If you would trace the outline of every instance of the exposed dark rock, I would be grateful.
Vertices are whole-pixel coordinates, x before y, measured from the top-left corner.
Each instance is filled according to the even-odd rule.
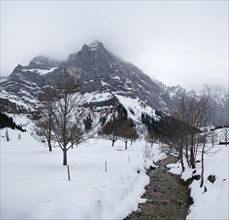
[[[198,180],[202,177],[199,175],[195,175],[191,177],[195,180]]]
[[[194,174],[196,173],[196,170],[195,170],[191,173]]]
[[[157,167],[150,166],[149,170],[150,169],[151,170],[155,170],[156,168]]]
[[[29,68],[34,69],[46,69],[54,67],[59,65],[60,64],[56,61],[50,59],[46,57],[40,55],[40,56],[33,58],[30,62],[28,66]]]
[[[212,183],[214,183],[216,179],[215,175],[209,175],[207,179]]]

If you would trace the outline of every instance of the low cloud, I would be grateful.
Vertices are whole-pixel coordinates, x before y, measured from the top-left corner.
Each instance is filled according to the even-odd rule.
[[[132,62],[153,78],[160,80],[167,84],[180,84],[189,89],[205,83],[215,83],[227,87],[228,67],[228,1],[210,2],[166,2],[119,2],[108,2],[54,1],[2,1],[1,6],[1,75],[9,75],[17,64],[27,65],[33,57],[41,54],[58,59],[64,59],[71,53],[79,51],[84,43],[89,43],[95,40],[102,41],[107,49],[123,59]]]

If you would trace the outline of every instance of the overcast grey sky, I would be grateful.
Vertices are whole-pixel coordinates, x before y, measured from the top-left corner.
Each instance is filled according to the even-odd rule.
[[[102,1],[1,1],[1,75],[9,75],[17,64],[27,65],[32,58],[41,54],[57,59],[64,59],[71,53],[79,51],[84,43],[88,44],[95,40],[101,41],[107,49],[123,59],[131,62],[138,66],[143,72],[151,77],[159,80],[168,85],[175,85],[179,84],[189,90],[200,86],[205,83],[212,84],[218,84],[226,87],[228,82],[228,1]]]

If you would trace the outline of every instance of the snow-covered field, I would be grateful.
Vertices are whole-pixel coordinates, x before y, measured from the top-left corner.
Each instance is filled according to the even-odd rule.
[[[1,219],[122,219],[138,208],[138,203],[145,201],[140,197],[143,195],[145,186],[149,183],[149,179],[146,173],[146,167],[152,165],[148,160],[147,163],[143,157],[144,153],[145,141],[137,142],[126,151],[124,149],[124,142],[120,141],[116,143],[114,148],[111,147],[111,142],[99,139],[93,139],[88,142],[68,151],[68,163],[70,167],[71,181],[68,181],[66,166],[62,166],[62,151],[58,148],[54,148],[52,152],[48,152],[48,148],[33,138],[30,134],[31,130],[29,123],[25,134],[19,131],[8,129],[10,140],[8,143],[4,137],[6,129],[1,129]],[[153,160],[156,161],[165,157],[155,145],[153,149]],[[21,120],[22,123],[26,123],[25,119],[16,118],[16,123]],[[107,164],[107,172],[105,172],[105,160]],[[17,139],[20,132],[21,139]]]
[[[1,219],[122,219],[137,208],[139,203],[145,201],[140,197],[143,195],[145,186],[149,183],[149,178],[146,174],[146,168],[155,162],[165,157],[165,154],[161,153],[159,145],[154,144],[153,148],[147,148],[151,156],[151,160],[146,160],[144,155],[146,145],[145,141],[137,142],[128,147],[127,151],[124,150],[124,142],[118,140],[115,144],[115,147],[111,147],[111,142],[106,140],[98,139],[92,139],[85,143],[68,151],[68,163],[70,167],[71,181],[68,181],[67,170],[66,166],[62,166],[62,152],[58,147],[54,148],[52,152],[48,152],[48,148],[39,142],[31,135],[32,129],[32,123],[26,118],[14,117],[17,124],[23,124],[27,131],[25,134],[17,130],[8,129],[10,141],[6,142],[5,135],[6,129],[0,130],[1,164]],[[204,187],[200,188],[200,181],[194,180],[190,187],[192,196],[194,203],[190,208],[190,212],[186,219],[229,219],[228,208],[228,202],[229,198],[228,189],[228,163],[229,153],[228,146],[222,145],[216,145],[209,155],[205,155],[205,175],[204,185],[208,190],[204,193]],[[193,170],[186,167],[186,171],[182,174],[182,178],[186,180],[192,176]],[[171,172],[180,174],[181,170],[179,164],[170,164]],[[209,175],[215,175],[216,179],[213,184],[207,179]],[[201,174],[200,163],[197,163],[196,174]],[[105,162],[107,165],[107,171],[105,171]],[[19,132],[22,137],[19,139]]]
[[[201,219],[206,220],[224,220],[229,219],[229,187],[228,183],[229,173],[229,161],[228,163],[229,155],[229,146],[223,145],[215,145],[213,149],[205,155],[204,185],[200,189],[200,180],[194,180],[190,186],[191,190],[191,197],[193,198],[194,204],[190,208],[190,212],[186,219],[192,220],[194,219],[199,220]],[[185,173],[184,171],[181,178],[185,180],[192,177],[193,170],[197,170],[196,171],[195,175],[201,174],[201,163],[196,163],[196,169],[192,169],[188,168],[186,163]],[[171,164],[167,167],[171,167],[170,172],[177,174],[181,174],[181,167],[179,163],[175,164]],[[216,179],[214,183],[211,183],[208,179],[209,175],[215,175]],[[208,190],[204,193],[204,187]],[[200,156],[196,159],[200,159]],[[208,147],[210,148],[211,143]]]

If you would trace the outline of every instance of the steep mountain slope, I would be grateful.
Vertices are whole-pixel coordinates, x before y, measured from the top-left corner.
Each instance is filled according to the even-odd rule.
[[[96,108],[100,108],[100,115],[104,118],[103,109],[111,113],[108,109],[111,105],[115,110],[120,103],[118,97],[123,97],[128,98],[128,103],[133,102],[137,105],[131,111],[128,105],[125,107],[129,113],[129,117],[140,123],[142,111],[146,108],[149,114],[153,113],[154,109],[163,109],[167,108],[166,103],[162,100],[164,89],[160,85],[153,81],[139,69],[133,65],[123,61],[113,55],[105,49],[102,43],[95,42],[89,45],[84,45],[78,53],[72,54],[64,61],[60,62],[56,62],[42,56],[35,57],[27,66],[18,65],[6,81],[3,81],[0,85],[1,92],[0,103],[1,111],[5,112],[16,113],[36,112],[36,108],[38,104],[38,100],[43,94],[43,90],[47,87],[55,87],[64,76],[69,75],[73,76],[77,83],[81,98],[78,102],[79,107],[94,109],[89,111],[94,118],[98,117]],[[99,97],[107,97],[102,101]],[[138,113],[133,112],[137,108]],[[126,104],[124,100],[122,104]],[[113,110],[112,114],[116,114]],[[109,99],[107,94],[110,94]],[[141,111],[139,108],[141,105]]]
[[[44,88],[48,87],[53,88],[60,82],[63,77],[70,75],[74,78],[77,85],[76,90],[82,94],[91,94],[95,98],[108,93],[112,96],[111,100],[116,99],[118,96],[133,100],[138,100],[140,106],[146,106],[150,107],[152,112],[156,109],[169,114],[183,95],[188,96],[189,94],[184,89],[179,86],[168,87],[157,80],[152,80],[133,64],[126,62],[115,56],[104,48],[102,42],[94,42],[89,45],[85,44],[79,52],[70,54],[66,60],[59,62],[54,61],[43,56],[39,56],[32,59],[28,66],[18,65],[13,71],[7,80],[0,83],[0,92],[1,90],[0,105],[1,111],[15,113],[36,112],[36,107],[38,102],[38,98],[42,96]],[[228,98],[225,93],[224,98],[213,96],[211,103],[216,106],[216,112],[220,112],[220,115],[225,114],[227,108]],[[95,101],[96,105],[101,106],[105,104],[104,102],[100,103]],[[85,101],[89,107],[89,101]],[[83,102],[81,106],[87,106]],[[224,116],[224,121],[228,119]]]
[[[135,66],[129,63],[125,62],[118,58],[113,55],[104,48],[103,44],[99,42],[96,42],[90,45],[84,45],[81,51],[75,54],[71,54],[64,65],[67,71],[71,73],[77,73],[77,77],[80,85],[80,91],[83,93],[87,92],[102,91],[106,91],[117,92],[118,94],[133,98],[139,97],[141,100],[145,101],[154,108],[161,109],[167,107],[162,98],[164,91],[159,85],[151,80],[151,79]]]
[[[209,92],[209,102],[212,107],[213,105],[213,117],[212,119],[213,123],[218,124],[225,124],[229,125],[229,89],[228,91],[225,89],[219,86],[209,86],[205,85],[203,89],[199,92],[201,93],[205,92],[207,95]]]

